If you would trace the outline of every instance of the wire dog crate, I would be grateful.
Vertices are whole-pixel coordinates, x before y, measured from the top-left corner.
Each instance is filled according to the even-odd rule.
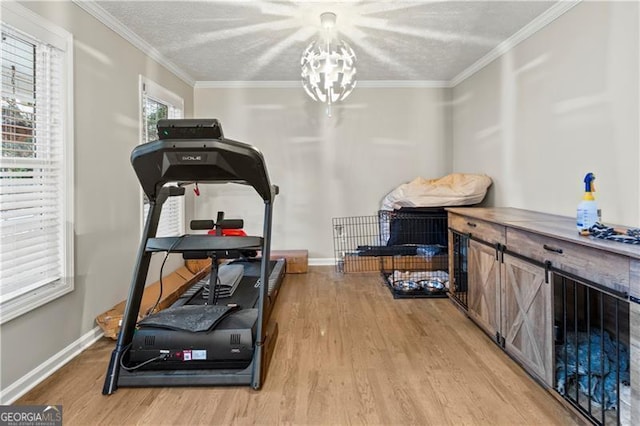
[[[449,280],[448,274],[447,231],[447,212],[442,208],[405,208],[394,211],[379,211],[378,215],[333,218],[333,230],[336,270],[343,273],[364,272],[380,272],[395,298],[420,297],[446,297]]]

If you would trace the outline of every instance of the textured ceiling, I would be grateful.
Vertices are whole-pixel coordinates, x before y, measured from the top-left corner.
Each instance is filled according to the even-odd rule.
[[[449,81],[546,10],[556,2],[530,1],[353,1],[332,2],[276,1],[96,1],[97,4],[197,81],[286,81],[299,80],[301,54],[308,43],[317,38],[320,32],[319,14],[328,10],[337,14],[336,28],[339,37],[349,42],[358,57],[358,80],[416,80]]]

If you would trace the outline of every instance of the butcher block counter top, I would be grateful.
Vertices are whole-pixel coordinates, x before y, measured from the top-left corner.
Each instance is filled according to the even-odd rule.
[[[446,210],[452,213],[512,228],[530,232],[573,243],[602,250],[640,260],[640,245],[636,245],[600,239],[589,236],[581,236],[577,231],[575,218],[513,208],[505,207],[484,208],[474,207],[453,207]],[[618,228],[622,226],[606,224]]]

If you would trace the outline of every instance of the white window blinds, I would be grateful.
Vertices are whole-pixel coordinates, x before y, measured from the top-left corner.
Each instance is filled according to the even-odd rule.
[[[72,239],[66,230],[72,217],[67,217],[70,192],[67,188],[65,164],[65,75],[65,52],[2,22],[1,72],[2,78],[2,137],[0,152],[0,299],[4,308],[5,304],[45,286],[59,284],[72,274],[70,258]],[[6,308],[2,319],[6,321],[8,313]]]
[[[183,104],[182,99],[178,98],[158,85],[146,79],[141,79],[142,95],[142,143],[158,139],[157,126],[158,121],[162,119],[183,117]],[[156,236],[160,237],[169,236],[176,236],[184,233],[184,197],[170,197],[163,206]],[[147,217],[149,208],[149,201],[143,193],[143,224]]]

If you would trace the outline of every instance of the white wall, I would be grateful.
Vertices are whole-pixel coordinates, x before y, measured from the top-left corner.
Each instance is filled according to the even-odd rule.
[[[584,186],[581,180],[588,171],[596,174],[596,197],[603,214],[603,221],[634,226],[640,225],[639,196],[639,82],[638,4],[634,2],[582,2],[552,23],[453,89],[453,171],[483,172],[493,177],[494,185],[489,200],[493,205],[518,207],[570,216],[574,216]]]
[[[450,172],[451,160],[446,131],[445,108],[447,94],[445,89],[399,89],[357,88],[345,102],[334,107],[333,117],[325,117],[323,105],[312,101],[301,88],[194,89],[194,112],[196,117],[219,118],[226,137],[255,145],[264,153],[272,182],[280,186],[281,192],[274,207],[273,249],[308,249],[311,258],[333,258],[333,247],[331,218],[338,217],[376,214],[382,198],[395,187],[418,176],[439,177]],[[227,186],[203,188],[203,196],[196,200],[195,212],[198,218],[214,217],[218,209],[224,210],[231,216],[244,217],[249,232],[261,232],[262,208],[260,198],[247,188],[234,188]]]
[[[127,296],[140,235],[140,189],[129,161],[132,148],[139,143],[139,100],[138,75],[142,74],[184,97],[187,117],[192,114],[193,92],[191,88],[71,2],[24,2],[25,6],[74,34],[75,150],[75,290],[69,294],[0,326],[0,388],[4,389],[95,327],[95,317]]]

